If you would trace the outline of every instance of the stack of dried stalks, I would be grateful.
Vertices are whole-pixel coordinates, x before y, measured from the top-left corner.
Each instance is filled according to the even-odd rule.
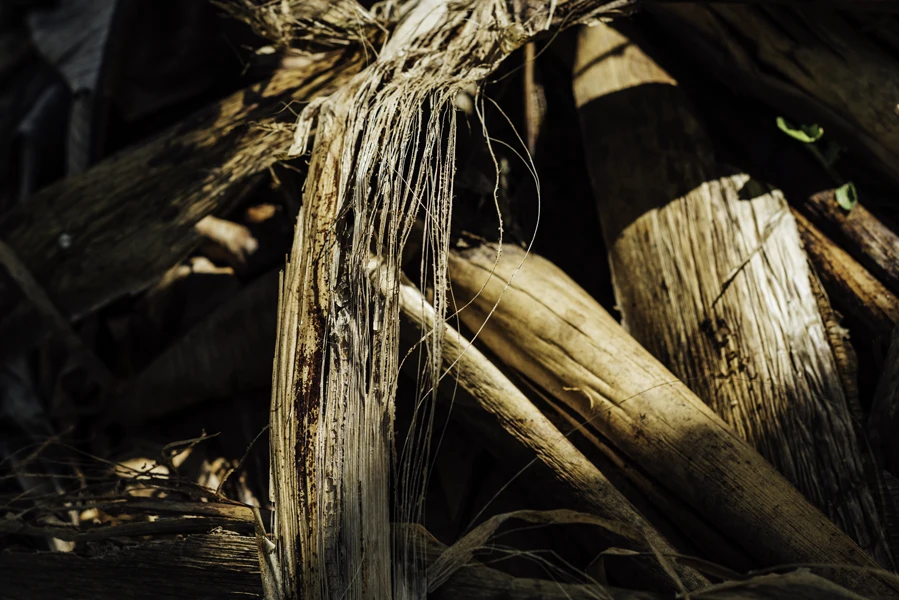
[[[253,46],[253,83],[113,153],[101,150],[115,139],[95,123],[115,119],[130,127],[197,90],[186,84],[142,103],[126,75],[128,33],[148,28],[142,10],[124,1],[89,21],[105,38],[105,55],[72,39],[73,56],[94,66],[71,86],[66,134],[68,174],[57,181],[32,165],[53,118],[53,85],[24,80],[46,90],[3,151],[21,181],[0,189],[0,397],[5,429],[0,596],[15,598],[193,597],[338,598],[899,598],[895,422],[899,393],[899,242],[888,197],[896,187],[895,67],[899,61],[889,0],[853,4],[853,13],[783,1],[779,7],[653,2],[637,17],[634,3],[608,0],[389,0],[367,7],[353,0],[215,1]],[[70,74],[74,59],[48,41],[48,27],[87,18],[88,0],[61,8],[0,11],[0,44],[33,43],[0,68],[7,80],[38,59]],[[118,113],[84,99],[93,96],[105,91]],[[207,13],[169,7],[187,22]]]

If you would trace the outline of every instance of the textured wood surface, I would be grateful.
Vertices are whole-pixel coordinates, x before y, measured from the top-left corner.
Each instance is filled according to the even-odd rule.
[[[899,234],[879,220],[861,204],[857,204],[852,210],[847,211],[837,203],[833,189],[813,195],[798,205],[799,209],[830,238],[837,242],[886,286],[894,294],[899,294]]]
[[[550,262],[513,246],[505,246],[499,259],[495,245],[478,245],[455,250],[451,255],[450,270],[454,294],[460,305],[471,303],[459,314],[470,330],[480,330],[479,338],[504,361],[581,415],[586,423],[652,476],[693,507],[755,559],[764,564],[815,562],[873,566],[877,563],[789,484],[774,468],[734,432],[684,384],[622,329],[592,298]],[[897,592],[872,574],[843,571],[832,575],[853,590],[890,595]]]
[[[192,535],[180,540],[164,540],[127,544],[102,543],[80,554],[3,552],[0,556],[0,578],[3,582],[0,596],[12,600],[46,598],[81,600],[128,598],[139,600],[175,599],[262,598],[258,552],[254,537],[224,534]]]
[[[10,600],[32,600],[46,598],[61,600],[110,600],[124,598],[139,600],[177,599],[206,600],[225,598],[263,598],[256,539],[252,537],[223,533],[213,533],[172,540],[157,540],[126,544],[109,540],[74,553],[40,553],[7,551],[0,553],[0,597]],[[464,598],[479,599],[507,598],[511,600],[590,600],[601,596],[615,600],[662,600],[663,595],[539,579],[517,578],[473,562],[452,575],[447,582],[429,596],[435,600]],[[779,576],[765,576],[733,584],[727,589],[706,592],[705,597],[716,599],[753,600],[757,598],[812,599],[818,600],[855,599],[855,595],[821,578],[804,572]],[[423,539],[429,561],[434,562],[447,547],[417,529],[417,537]]]
[[[574,87],[582,118],[587,161],[609,251],[616,296],[626,330],[685,383],[807,497],[884,566],[893,566],[885,532],[864,474],[862,448],[855,434],[839,371],[811,285],[807,259],[787,203],[778,190],[750,188],[748,174],[728,175],[717,166],[710,145],[688,100],[668,74],[626,36],[610,27],[600,26],[581,31]]]
[[[275,504],[275,531],[286,596],[368,598],[423,594],[425,580],[415,556],[414,541],[393,553],[388,533],[391,508],[399,521],[416,522],[422,518],[427,447],[406,451],[391,474],[394,400],[398,370],[398,282],[403,248],[418,214],[427,216],[423,244],[432,248],[428,267],[436,282],[434,306],[439,315],[446,311],[446,267],[456,154],[454,97],[469,85],[479,86],[502,61],[531,38],[596,14],[614,3],[603,0],[531,0],[519,3],[419,1],[410,3],[371,65],[323,102],[312,105],[301,115],[291,153],[303,153],[314,127],[315,139],[289,264],[282,280],[272,394],[272,498]],[[426,368],[434,380],[439,366],[441,332],[429,340],[432,351]],[[376,286],[366,271],[373,251],[383,271]],[[361,9],[352,13],[355,20],[367,18]],[[422,430],[417,439],[428,440],[431,431]],[[483,27],[488,22],[503,23],[501,28]],[[391,505],[391,476],[396,482]],[[421,404],[429,412],[433,398]],[[427,56],[427,60],[409,60],[410,56]],[[416,426],[429,421],[423,414]]]

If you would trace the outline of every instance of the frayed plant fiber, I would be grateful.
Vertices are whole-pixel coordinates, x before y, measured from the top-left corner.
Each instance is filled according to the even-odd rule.
[[[461,90],[477,88],[508,55],[536,34],[589,19],[626,3],[551,0],[510,3],[497,0],[422,0],[382,4],[378,13],[397,20],[381,24],[392,31],[370,65],[335,94],[308,105],[299,117],[291,155],[310,154],[310,166],[290,260],[282,277],[272,404],[272,499],[276,506],[274,530],[283,577],[282,598],[424,598],[428,587],[422,551],[413,537],[391,545],[390,522],[421,523],[430,456],[428,451],[437,381],[441,375],[442,330],[438,327],[427,340],[422,367],[421,392],[406,447],[394,450],[394,400],[398,376],[399,280],[401,254],[417,218],[423,222],[421,280],[434,289],[433,305],[441,323],[447,315],[447,266],[456,154],[456,113],[452,101]],[[348,41],[376,19],[354,3],[272,2],[259,5],[259,22],[275,21],[284,25],[260,27],[288,39],[297,22],[338,37],[333,10],[358,16],[359,27],[341,25]]]

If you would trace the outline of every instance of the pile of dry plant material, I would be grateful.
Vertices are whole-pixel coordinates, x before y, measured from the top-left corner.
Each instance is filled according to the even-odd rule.
[[[899,598],[899,204],[899,1],[677,3],[658,0],[59,0],[0,4],[0,376],[0,598],[263,598],[270,600],[450,598],[621,599]]]

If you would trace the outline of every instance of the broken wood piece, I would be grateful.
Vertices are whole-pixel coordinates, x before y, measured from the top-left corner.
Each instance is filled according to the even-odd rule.
[[[751,556],[765,565],[802,562],[854,565],[873,568],[877,563],[809,502],[678,379],[622,329],[609,314],[553,264],[516,246],[485,244],[456,248],[450,255],[450,277],[463,322],[505,362],[577,412],[596,431],[658,481],[700,513]],[[833,579],[861,593],[896,594],[894,587],[869,572],[829,572]]]
[[[242,194],[257,184],[259,175],[280,159],[292,136],[292,129],[282,122],[292,114],[283,107],[328,93],[358,71],[363,60],[353,49],[308,58],[304,66],[296,65],[276,72],[271,79],[242,90],[180,122],[147,143],[121,151],[80,174],[45,188],[0,220],[0,237],[10,246],[67,320],[80,318],[120,296],[142,291],[182,258],[201,240],[193,226],[208,214],[225,212]],[[6,339],[5,331],[0,330],[0,339]],[[32,333],[39,338],[40,327]]]
[[[588,166],[608,248],[616,297],[625,329],[700,397],[742,438],[759,451],[790,482],[887,569],[893,565],[887,537],[864,472],[862,454],[867,450],[856,437],[842,380],[810,282],[808,262],[785,199],[779,190],[760,189],[745,195],[751,177],[720,168],[696,112],[675,80],[643,51],[625,31],[602,25],[580,31],[574,90],[581,117]]]
[[[802,214],[794,209],[793,216],[799,229],[804,246],[832,302],[843,312],[859,319],[871,333],[873,337],[886,336],[899,321],[899,299],[845,251],[828,238]]]
[[[540,462],[552,472],[570,505],[565,507],[621,522],[639,532],[646,539],[646,545],[636,547],[627,540],[617,542],[640,551],[648,551],[651,547],[663,553],[676,553],[675,549],[646,521],[597,468],[586,459],[572,444],[490,360],[452,327],[445,325],[442,368],[451,376],[492,422],[496,422],[515,443],[525,451],[531,462]],[[400,307],[404,320],[421,334],[421,339],[433,334],[437,322],[434,309],[413,285],[404,281],[400,288]],[[678,588],[653,559],[642,575],[660,588],[676,592]],[[677,574],[686,589],[695,590],[708,583],[705,578],[689,568],[677,565]]]

